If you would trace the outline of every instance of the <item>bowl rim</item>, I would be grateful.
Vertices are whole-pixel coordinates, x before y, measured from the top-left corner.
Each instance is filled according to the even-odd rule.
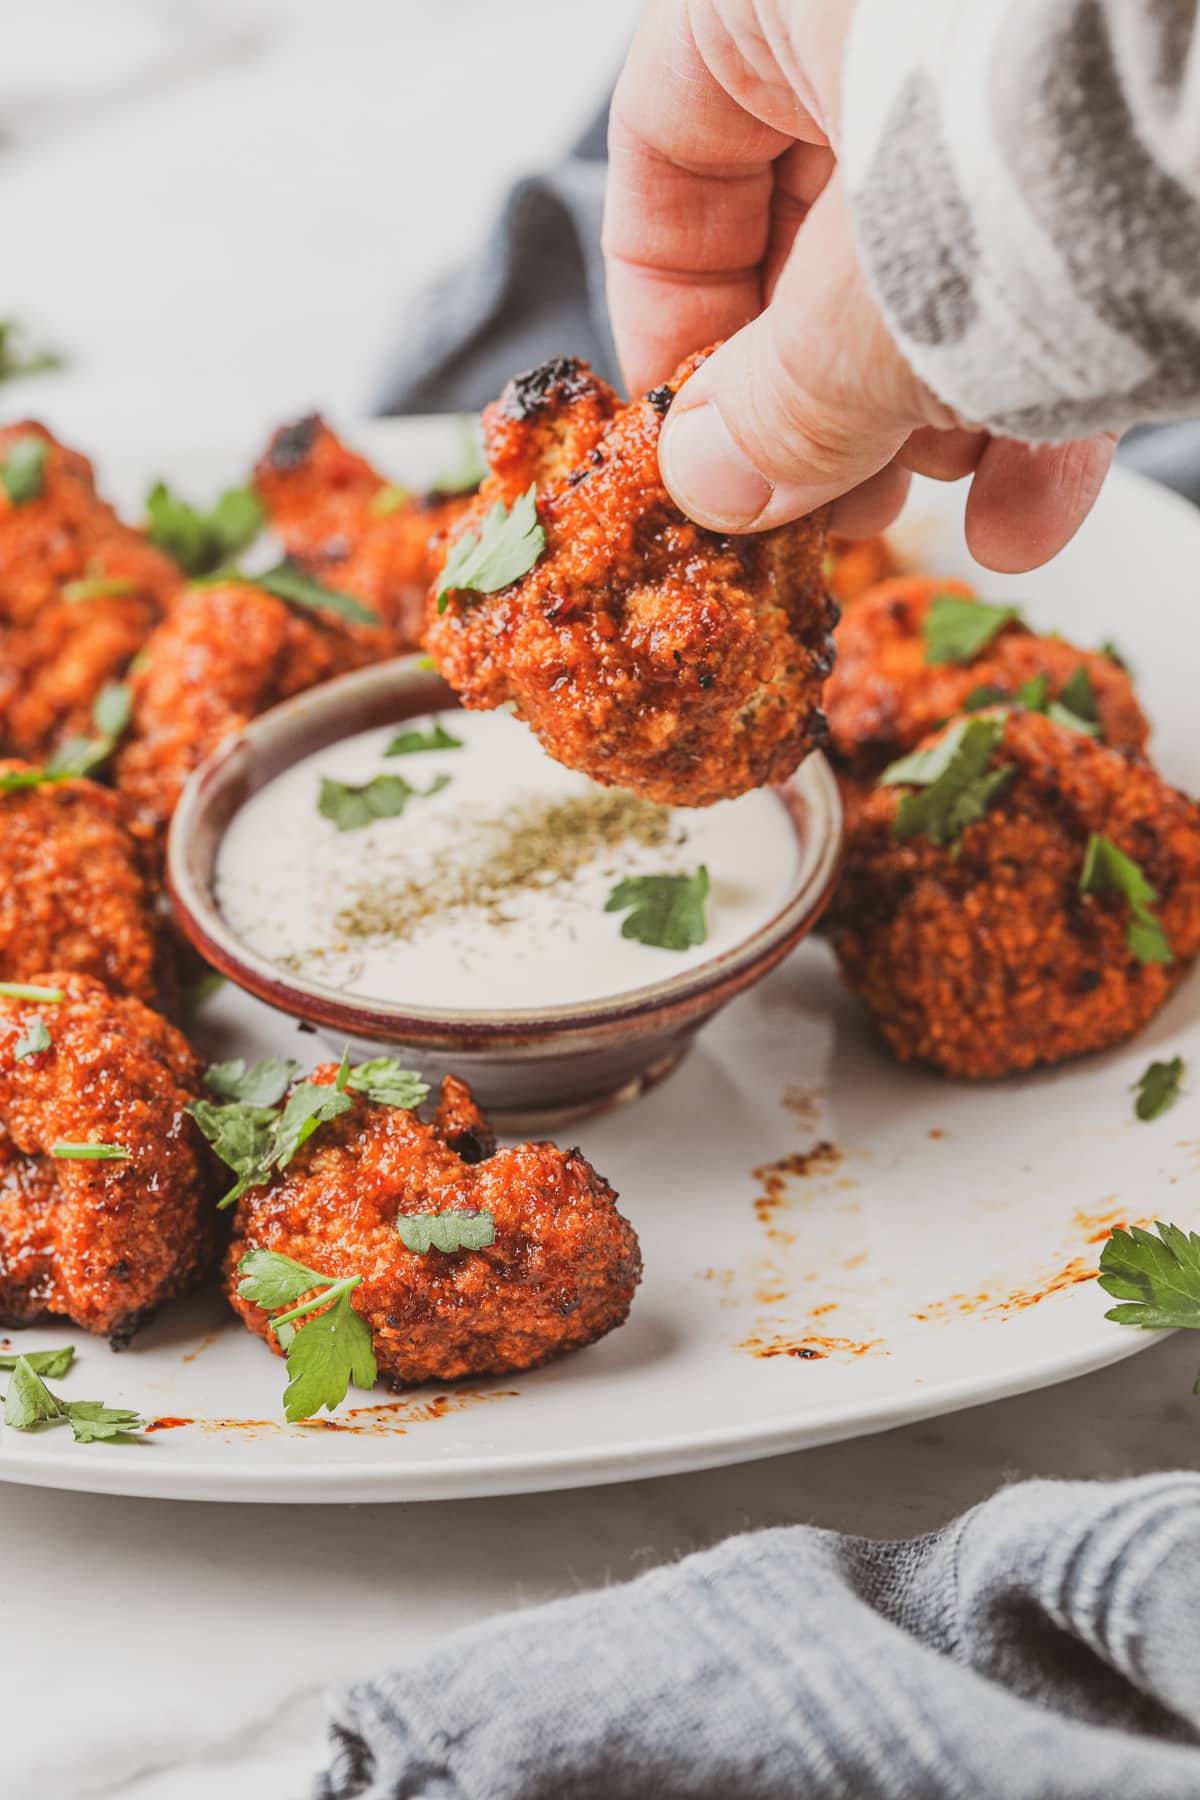
[[[224,920],[207,879],[194,866],[193,852],[214,804],[225,799],[230,784],[245,781],[254,756],[318,735],[322,743],[298,743],[292,762],[328,744],[372,727],[354,716],[367,696],[380,705],[393,694],[398,708],[393,723],[460,705],[456,697],[425,656],[413,654],[360,668],[284,701],[228,737],[189,777],[169,825],[166,854],[166,886],[185,937],[220,974],[283,1012],[364,1038],[427,1039],[542,1036],[608,1026],[663,1011],[687,1010],[713,992],[736,991],[776,964],[816,923],[832,895],[842,862],[844,827],[841,793],[830,765],[820,750],[811,752],[787,780],[772,789],[792,818],[802,848],[795,877],[781,906],[748,936],[718,955],[656,981],[606,998],[531,1009],[429,1008],[347,993],[284,970],[245,943]],[[275,771],[245,788],[229,817],[272,778]],[[346,729],[327,729],[341,719]],[[218,844],[229,821],[214,836]]]

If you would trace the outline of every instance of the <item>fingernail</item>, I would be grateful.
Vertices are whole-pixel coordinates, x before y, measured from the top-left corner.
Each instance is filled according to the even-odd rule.
[[[734,439],[714,402],[708,401],[666,419],[660,445],[660,466],[665,484],[680,507],[696,521],[716,529],[745,529],[757,519],[773,496],[774,484],[761,474]]]

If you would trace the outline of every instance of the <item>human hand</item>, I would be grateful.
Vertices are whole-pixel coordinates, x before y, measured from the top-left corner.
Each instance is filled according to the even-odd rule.
[[[833,501],[832,527],[845,535],[866,535],[890,524],[904,502],[910,470],[946,480],[972,477],[965,522],[969,547],[981,564],[1011,573],[1035,567],[1059,551],[1086,517],[1112,460],[1114,436],[1038,447],[994,436],[954,418],[919,381],[896,347],[860,264],[836,153],[842,56],[854,0],[651,0],[613,97],[605,238],[610,306],[616,342],[631,392],[655,385],[689,353],[714,339],[727,339],[680,392],[664,424],[660,449],[662,477],[681,509],[710,528],[735,532],[771,527]]]

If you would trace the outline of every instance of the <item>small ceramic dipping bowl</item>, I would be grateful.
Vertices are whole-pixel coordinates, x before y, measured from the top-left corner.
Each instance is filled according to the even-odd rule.
[[[778,791],[797,834],[801,852],[791,889],[772,918],[734,947],[698,966],[607,1000],[522,1011],[435,1010],[347,994],[273,963],[238,939],[214,902],[214,875],[221,838],[241,805],[292,764],[356,733],[397,724],[457,705],[453,693],[422,658],[404,658],[344,676],[274,708],[227,741],[192,775],[173,818],[167,856],[169,888],[183,931],[205,959],[232,982],[286,1015],[313,1025],[339,1052],[347,1040],[356,1059],[394,1054],[433,1081],[452,1071],[470,1082],[482,1106],[505,1125],[537,1130],[635,1098],[677,1066],[699,1028],[732,998],[766,975],[815,925],[830,897],[841,861],[842,811],[836,783],[825,759],[815,752]]]

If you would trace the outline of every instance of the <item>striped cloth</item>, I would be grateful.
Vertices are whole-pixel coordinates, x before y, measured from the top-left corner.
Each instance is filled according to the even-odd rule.
[[[1054,441],[1200,412],[1200,8],[1195,0],[858,0],[844,74],[844,143],[840,146],[860,248],[894,336],[914,371],[961,418],[1019,438]]]
[[[355,1688],[334,1703],[331,1767],[319,1779],[314,1800],[740,1800],[1195,1800],[1200,1793],[1200,1476],[1178,1473],[1109,1484],[1030,1482],[1007,1488],[940,1532],[909,1542],[879,1543],[800,1526],[748,1534],[628,1584],[518,1613],[447,1639],[422,1661]]]

